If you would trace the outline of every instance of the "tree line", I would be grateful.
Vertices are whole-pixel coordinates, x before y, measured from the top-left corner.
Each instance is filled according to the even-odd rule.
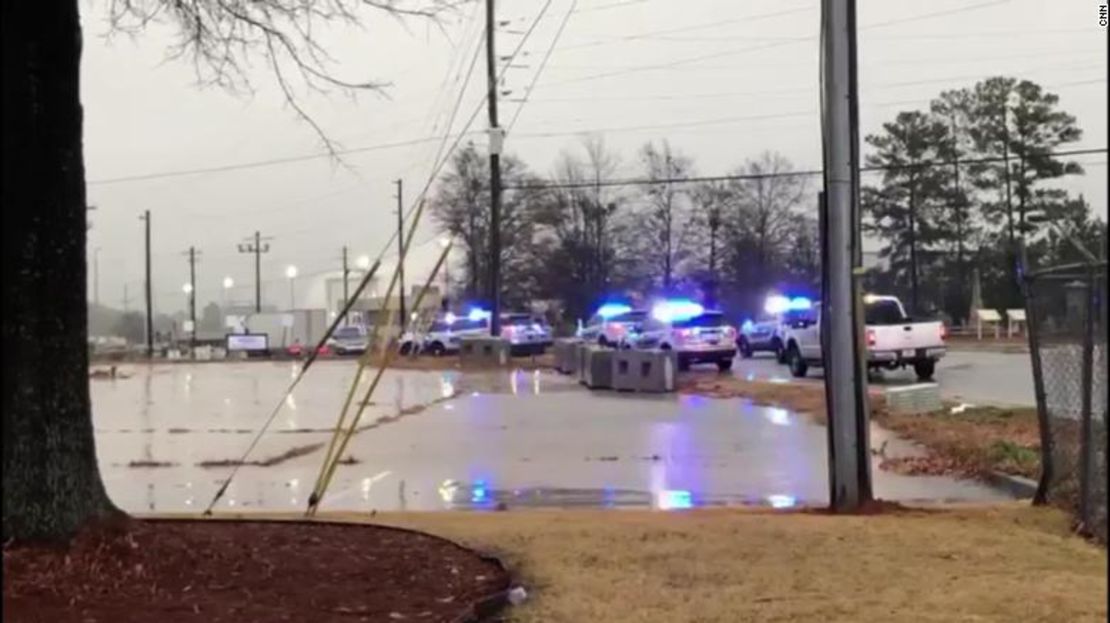
[[[1065,230],[1092,249],[1102,248],[1106,238],[1106,222],[1094,218],[1084,197],[1073,197],[1050,182],[1085,172],[1078,162],[1054,155],[1083,136],[1074,116],[1061,109],[1059,98],[1032,81],[993,76],[969,87],[941,92],[925,110],[901,111],[879,131],[865,138],[867,167],[881,170],[877,183],[865,184],[861,193],[865,232],[882,243],[879,254],[884,266],[868,274],[868,286],[899,294],[916,313],[939,313],[958,324],[968,321],[974,278],[980,278],[982,307],[999,309],[1023,306],[1015,270],[1021,242],[1026,244],[1031,266],[1054,265],[1083,259],[1058,233]]]
[[[584,317],[605,298],[663,294],[692,296],[742,315],[756,314],[768,291],[819,293],[820,247],[816,193],[820,176],[802,174],[781,154],[769,150],[735,167],[725,181],[683,182],[697,174],[694,159],[664,140],[645,142],[628,165],[598,137],[587,137],[574,149],[563,152],[549,175],[538,174],[512,154],[503,157],[502,257],[503,301],[507,307],[524,307],[536,300],[555,302],[567,319]],[[1095,245],[1106,224],[1092,218],[1086,202],[1046,183],[1059,178],[1084,172],[1078,163],[1052,155],[1082,136],[1073,116],[1059,109],[1059,98],[1030,81],[995,76],[967,88],[941,92],[926,110],[903,111],[865,141],[865,183],[861,193],[865,237],[879,243],[879,265],[868,272],[866,287],[899,295],[916,314],[945,314],[951,322],[965,322],[970,304],[971,274],[980,271],[984,307],[1020,306],[1014,273],[1017,243],[1024,240],[1035,263],[1072,261],[1074,253],[1046,223],[1026,218],[1036,210]],[[489,174],[487,157],[470,143],[455,154],[431,197],[430,210],[439,228],[457,237],[463,250],[461,279],[452,286],[458,299],[481,302],[488,294]],[[607,183],[634,170],[638,184]]]
[[[742,164],[735,173],[749,175],[778,174],[769,177],[693,184],[679,181],[695,174],[694,160],[665,141],[648,141],[637,151],[633,167],[649,183],[627,186],[606,184],[624,170],[621,156],[595,137],[586,137],[574,151],[562,152],[552,173],[546,177],[533,173],[521,160],[511,155],[502,158],[504,189],[502,201],[502,295],[505,306],[522,308],[537,300],[553,302],[567,320],[583,318],[607,298],[635,299],[658,294],[689,296],[729,307],[751,308],[768,288],[816,287],[819,274],[816,212],[807,177],[784,175],[795,171],[791,162],[776,152],[767,152]],[[456,237],[462,247],[462,278],[452,286],[458,299],[482,302],[488,293],[489,173],[487,158],[471,143],[456,153],[430,201],[431,214],[440,228]]]

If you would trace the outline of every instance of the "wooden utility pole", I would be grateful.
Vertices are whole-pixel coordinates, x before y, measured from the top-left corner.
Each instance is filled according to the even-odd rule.
[[[493,337],[500,336],[500,276],[501,242],[500,238],[501,184],[500,155],[503,142],[503,134],[498,122],[497,98],[498,94],[498,82],[495,47],[495,35],[496,25],[494,0],[486,0],[487,69],[488,91],[490,182],[491,199],[490,222],[489,275],[490,330]]]
[[[869,443],[869,419],[863,339],[862,304],[858,279],[862,266],[859,188],[858,92],[856,50],[856,0],[822,0],[824,125],[825,129],[824,166],[824,184],[825,212],[823,236],[827,261],[823,273],[821,328],[828,416],[829,450],[830,504],[833,511],[854,512],[872,498]]]
[[[238,249],[240,253],[249,253],[254,254],[255,258],[256,292],[256,313],[261,313],[261,275],[260,260],[261,254],[269,251],[269,244],[263,242],[273,239],[269,237],[261,237],[260,232],[256,231],[253,237],[253,242],[249,237],[245,242],[238,244]]]

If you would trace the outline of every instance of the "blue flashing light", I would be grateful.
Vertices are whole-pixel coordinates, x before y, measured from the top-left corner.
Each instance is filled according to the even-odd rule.
[[[488,491],[486,487],[486,483],[483,481],[476,481],[473,485],[471,499],[472,503],[479,504],[485,503],[488,499]]]
[[[755,329],[755,325],[751,319],[747,319],[743,321],[741,326],[741,330],[745,332],[749,332]]]
[[[791,310],[807,310],[812,308],[812,302],[808,297],[793,297],[789,302],[788,309]]]
[[[607,303],[598,308],[596,313],[602,318],[607,320],[620,315],[626,314],[632,311],[632,309],[629,305],[617,303]]]
[[[651,314],[653,318],[661,322],[672,322],[686,320],[696,317],[704,313],[704,307],[696,302],[683,299],[676,299],[664,301],[655,305],[652,309]]]
[[[455,314],[451,312],[447,312],[444,317],[444,322],[448,325],[453,325],[458,319]]]
[[[467,318],[472,321],[476,321],[487,320],[491,318],[491,313],[490,311],[475,307],[471,309],[468,313]]]
[[[691,492],[684,490],[663,490],[658,493],[658,507],[663,510],[688,509],[693,507],[693,502]]]

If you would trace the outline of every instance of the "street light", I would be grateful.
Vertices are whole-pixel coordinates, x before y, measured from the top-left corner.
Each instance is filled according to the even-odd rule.
[[[370,269],[371,262],[370,257],[366,255],[362,255],[357,258],[356,263],[359,269],[366,270]]]
[[[193,288],[191,284],[187,283],[183,285],[182,289],[184,293],[188,295],[193,293]]]
[[[234,285],[234,281],[229,275],[223,279],[223,289],[227,290],[231,289]]]
[[[285,274],[290,283],[290,310],[292,311],[294,307],[294,289],[295,279],[298,273],[296,266],[290,264],[286,269]]]

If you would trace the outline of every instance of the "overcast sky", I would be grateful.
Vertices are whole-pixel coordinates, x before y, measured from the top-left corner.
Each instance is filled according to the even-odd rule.
[[[341,246],[350,246],[352,256],[377,254],[396,227],[393,179],[403,178],[409,202],[426,183],[446,115],[463,82],[458,78],[482,38],[483,7],[473,2],[436,28],[414,18],[401,22],[370,10],[363,28],[322,30],[318,40],[337,59],[332,72],[345,79],[389,82],[388,96],[305,96],[307,109],[328,135],[346,149],[375,148],[345,156],[346,168],[320,157],[283,164],[138,180],[132,178],[321,153],[320,139],[285,104],[265,66],[257,62],[251,97],[198,87],[190,62],[164,59],[176,33],[170,25],[153,25],[139,38],[108,37],[106,1],[82,2],[85,35],[81,97],[85,108],[85,155],[91,212],[90,257],[99,248],[101,302],[121,307],[126,283],[134,310],[142,307],[142,210],[152,211],[156,308],[167,312],[184,307],[188,265],[184,253],[191,244],[199,249],[198,308],[220,297],[223,277],[235,279],[234,299],[250,299],[254,259],[238,252],[235,245],[256,230],[273,237],[263,263],[263,278],[274,297],[287,296],[284,268],[293,263],[303,276],[339,269]],[[578,133],[595,132],[622,155],[627,175],[636,175],[635,149],[648,140],[665,138],[695,161],[698,174],[723,174],[764,150],[778,150],[803,169],[820,168],[817,0],[579,0],[505,144],[539,172],[548,172],[561,151],[578,147]],[[903,109],[924,108],[940,90],[969,86],[985,76],[1002,74],[1034,80],[1060,95],[1062,107],[1076,116],[1084,136],[1075,148],[1107,146],[1106,31],[1097,24],[1097,2],[1030,0],[860,0],[861,121],[865,135]],[[573,0],[553,0],[506,77],[501,123],[508,125],[557,31]],[[512,22],[499,34],[498,55],[509,55],[548,0],[503,0],[498,19]],[[1106,155],[1079,157],[1088,173],[1067,182],[1068,189],[1084,193],[1101,216],[1107,213]],[[482,56],[467,89],[453,130],[458,131],[479,105],[486,81]],[[436,234],[429,225],[416,235],[418,265],[429,265]],[[471,129],[484,130],[487,118],[483,107]]]

